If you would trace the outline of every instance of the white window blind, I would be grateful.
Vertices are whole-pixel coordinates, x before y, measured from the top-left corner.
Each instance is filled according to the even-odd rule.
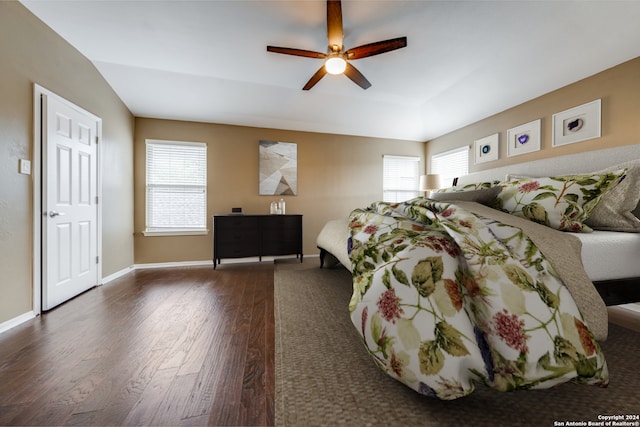
[[[451,150],[431,156],[431,164],[430,173],[440,175],[442,187],[446,188],[452,186],[454,178],[468,174],[469,149],[468,145],[463,147]]]
[[[383,201],[390,202],[401,202],[419,196],[419,178],[420,174],[419,169],[420,161],[420,157],[383,155]]]
[[[146,236],[156,233],[165,234],[189,234],[189,232],[206,232],[206,210],[207,194],[206,183],[207,155],[206,144],[202,143],[152,140],[146,140]]]

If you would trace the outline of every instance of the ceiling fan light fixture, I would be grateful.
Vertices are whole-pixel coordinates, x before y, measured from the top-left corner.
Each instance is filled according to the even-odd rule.
[[[312,88],[327,74],[339,75],[343,74],[363,89],[368,89],[372,85],[359,70],[352,65],[351,61],[376,55],[402,48],[407,47],[407,37],[402,37],[366,44],[345,50],[343,43],[344,36],[343,29],[341,0],[327,0],[327,34],[328,46],[327,53],[285,47],[267,46],[267,51],[277,53],[310,58],[325,59],[324,63],[307,82],[302,89],[306,91]]]
[[[326,71],[330,74],[337,75],[344,73],[347,64],[345,59],[341,56],[331,56],[327,59],[325,63],[325,67]]]

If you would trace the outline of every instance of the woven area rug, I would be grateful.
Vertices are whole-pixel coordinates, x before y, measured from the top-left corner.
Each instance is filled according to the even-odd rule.
[[[502,393],[481,385],[469,396],[452,401],[443,401],[422,396],[380,371],[369,357],[349,317],[348,304],[351,294],[351,275],[343,268],[320,269],[318,258],[310,258],[301,263],[295,260],[278,260],[275,269],[276,375],[276,426],[465,426],[554,426],[554,422],[577,422],[600,421],[598,415],[627,415],[640,413],[640,371],[636,362],[640,353],[640,334],[611,324],[608,338],[602,345],[610,369],[610,386],[606,388],[568,383],[550,389]]]

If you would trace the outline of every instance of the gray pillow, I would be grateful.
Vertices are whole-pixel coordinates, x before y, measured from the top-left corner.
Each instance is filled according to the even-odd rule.
[[[501,190],[500,186],[477,190],[436,193],[430,195],[431,199],[439,201],[467,201],[476,202],[488,206],[493,207],[497,198],[497,197]]]
[[[598,172],[606,172],[624,168],[627,168],[627,174],[624,180],[611,190],[605,194],[593,210],[585,223],[593,229],[614,231],[633,232],[640,232],[640,218],[639,220],[640,209],[639,205],[640,199],[640,159],[630,161],[607,168]]]

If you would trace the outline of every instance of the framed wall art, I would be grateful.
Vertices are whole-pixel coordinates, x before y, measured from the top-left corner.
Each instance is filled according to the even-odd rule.
[[[541,119],[533,121],[507,130],[507,153],[509,157],[539,151],[540,149]]]
[[[554,114],[552,118],[552,136],[553,134],[552,146],[555,147],[596,138],[601,137],[601,98],[591,102]]]
[[[497,133],[474,141],[474,163],[476,164],[488,162],[493,161],[498,159],[499,155],[499,134]]]
[[[259,195],[297,195],[297,143],[273,141],[259,140]]]

